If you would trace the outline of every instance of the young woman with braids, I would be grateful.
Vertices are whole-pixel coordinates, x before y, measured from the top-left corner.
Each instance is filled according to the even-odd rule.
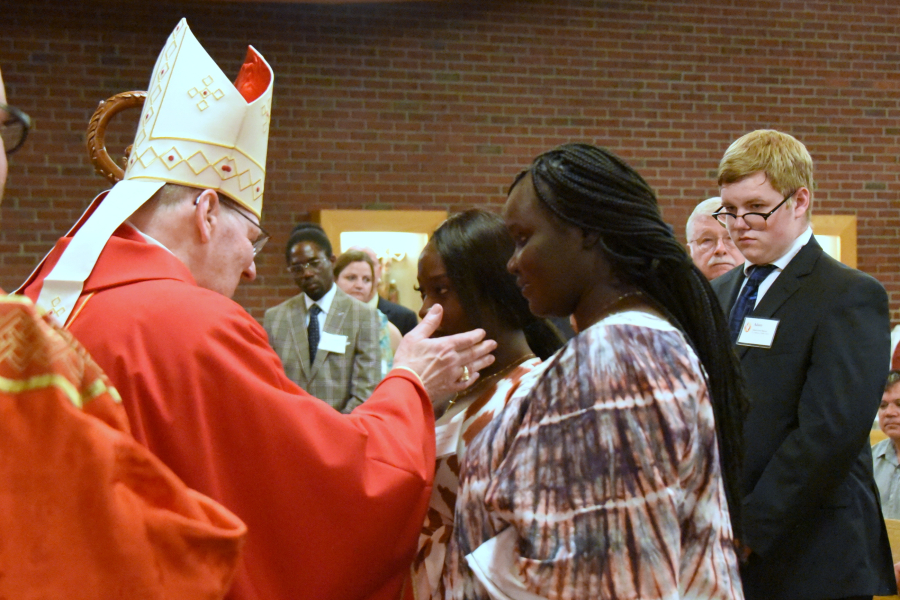
[[[503,217],[517,247],[508,265],[535,315],[572,315],[578,335],[545,364],[527,395],[515,396],[469,445],[461,471],[453,536],[448,548],[444,579],[446,598],[609,599],[742,599],[734,539],[740,530],[741,421],[746,402],[725,319],[708,283],[660,215],[653,190],[634,170],[607,150],[584,144],[566,144],[539,156],[512,184]]]
[[[562,339],[554,327],[531,313],[506,265],[514,250],[514,245],[499,215],[474,209],[450,217],[435,232],[419,258],[418,282],[423,301],[420,316],[424,316],[436,302],[443,306],[443,317],[436,335],[446,335],[482,327],[497,344],[494,363],[480,372],[480,380],[467,390],[436,409],[437,461],[433,493],[419,542],[419,551],[411,568],[406,598],[421,600],[444,597],[440,584],[447,542],[452,534],[454,509],[460,464],[467,444],[503,407],[510,398],[527,392],[534,380],[540,359],[547,358],[563,345]]]

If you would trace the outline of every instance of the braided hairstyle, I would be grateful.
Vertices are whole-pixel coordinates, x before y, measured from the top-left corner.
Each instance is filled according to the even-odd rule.
[[[450,217],[434,232],[431,242],[441,259],[463,309],[473,324],[483,323],[485,310],[510,329],[522,330],[532,351],[543,360],[555,353],[563,344],[563,339],[557,329],[548,321],[534,316],[506,266],[514,251],[514,243],[499,216],[481,209],[471,209]]]
[[[727,320],[709,283],[661,217],[655,194],[643,178],[621,159],[605,149],[582,143],[571,143],[560,146],[537,157],[528,169],[519,174],[510,190],[530,173],[538,200],[557,218],[588,233],[600,234],[598,244],[619,281],[635,286],[686,336],[705,368],[713,409],[725,489],[735,537],[740,537],[742,488],[741,473],[743,458],[742,423],[748,404],[739,363],[730,339]]]

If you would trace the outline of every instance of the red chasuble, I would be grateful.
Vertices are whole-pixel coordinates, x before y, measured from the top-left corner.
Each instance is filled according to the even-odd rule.
[[[130,435],[127,419],[116,392],[96,364],[71,335],[52,326],[26,298],[0,295],[0,597],[19,600],[61,598],[81,600],[108,599],[197,600],[223,597],[233,576],[246,529],[239,519],[213,501],[187,488],[171,471]]]
[[[241,306],[219,294],[197,287],[186,267],[164,248],[146,243],[130,226],[124,224],[109,242],[86,284],[69,329],[89,350],[120,391],[135,436],[192,487],[223,503],[247,523],[249,534],[230,598],[245,600],[343,599],[396,599],[414,553],[430,495],[435,461],[434,420],[429,398],[414,376],[396,369],[379,386],[370,399],[347,416],[307,394],[287,378],[262,328]],[[25,290],[32,299],[39,295],[42,278],[49,272],[70,240],[63,238]]]

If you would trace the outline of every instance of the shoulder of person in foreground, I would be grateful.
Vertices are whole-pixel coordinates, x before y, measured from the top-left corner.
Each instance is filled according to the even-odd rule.
[[[67,332],[52,325],[25,297],[0,297],[0,339],[8,340],[0,364],[0,405],[5,416],[0,423],[0,453],[14,460],[0,461],[0,478],[14,483],[0,499],[0,518],[6,542],[0,552],[0,594],[16,598],[22,594],[75,598],[103,597],[111,588],[128,595],[193,598],[222,598],[235,571],[246,528],[237,517],[210,499],[187,488],[166,466],[133,439],[116,391],[82,346]],[[42,547],[39,561],[13,559],[8,549]],[[71,572],[79,572],[82,578],[77,590],[71,588]],[[72,548],[92,548],[90,552],[71,552]]]

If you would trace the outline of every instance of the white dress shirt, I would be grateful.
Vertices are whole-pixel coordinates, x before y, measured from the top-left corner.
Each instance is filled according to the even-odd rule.
[[[785,254],[770,263],[776,267],[760,284],[757,294],[755,308],[780,274],[787,266],[790,262],[809,241],[814,233],[809,225],[806,230],[796,238],[793,244]],[[748,279],[750,268],[756,265],[745,259],[744,272],[745,278],[740,290],[742,290]]]
[[[306,320],[306,325],[308,329],[309,323],[310,309],[314,304],[318,305],[321,311],[317,316],[320,332],[324,331],[324,327],[325,321],[336,292],[336,285],[332,284],[331,288],[317,301],[312,300],[309,296],[304,293],[304,299],[307,311]]]

